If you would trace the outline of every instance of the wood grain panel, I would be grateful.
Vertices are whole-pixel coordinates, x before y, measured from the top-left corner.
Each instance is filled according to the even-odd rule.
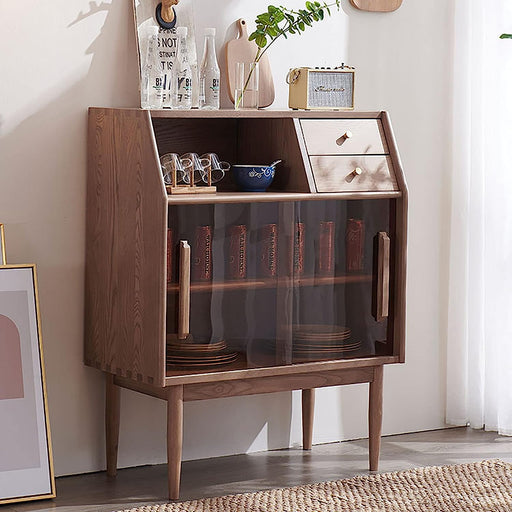
[[[153,137],[149,112],[137,110],[89,109],[89,124],[87,194],[85,334],[85,363],[108,372],[136,380],[162,385],[164,381],[165,304],[165,258],[167,215],[167,197],[159,169],[158,157]]]
[[[237,163],[246,164],[267,165],[278,159],[284,161],[276,166],[276,172],[274,180],[270,187],[268,192],[285,190],[289,192],[309,192],[314,189],[309,163],[305,152],[297,135],[294,119],[262,119],[240,120],[237,159]]]
[[[217,153],[220,159],[232,163],[236,163],[237,131],[237,121],[233,119],[224,119],[192,118],[186,117],[171,120],[156,118],[152,120],[159,154],[172,153],[183,154],[189,152],[194,152],[200,155],[209,152]]]
[[[400,362],[405,362],[405,341],[406,319],[406,290],[407,256],[408,206],[408,190],[405,175],[388,112],[383,112],[381,116],[384,132],[388,142],[390,150],[390,155],[396,179],[401,192],[401,196],[396,202],[396,239],[395,244],[396,260],[395,271],[393,277],[393,287],[395,294],[392,310],[394,333],[393,354],[399,357]]]
[[[363,120],[345,119],[334,120],[326,119],[305,119],[300,121],[309,155],[378,154],[386,154],[388,150],[381,123],[379,119],[367,119]]]
[[[217,119],[221,118],[232,119],[258,119],[279,118],[316,119],[320,117],[323,119],[377,119],[382,113],[378,111],[373,112],[351,111],[322,111],[321,113],[309,111],[283,110],[264,109],[252,110],[248,109],[244,110],[224,109],[207,111],[207,110],[194,109],[185,111],[181,110],[163,109],[158,110],[151,110],[150,114],[153,119],[174,119],[178,118],[197,119]]]
[[[333,386],[373,381],[373,368],[358,368],[353,369],[324,372],[315,372],[297,375],[278,375],[271,377],[238,380],[186,385],[184,389],[184,400],[188,401],[266,393]]]
[[[224,381],[230,381],[287,375],[292,375],[303,376],[310,373],[321,372],[329,372],[333,370],[348,370],[356,368],[365,368],[372,367],[376,365],[393,364],[398,362],[398,357],[394,356],[377,356],[373,357],[342,360],[320,361],[271,367],[251,368],[237,367],[236,363],[231,365],[230,369],[217,371],[207,370],[196,370],[194,374],[187,370],[167,370],[166,386],[170,386],[180,384],[189,384]]]
[[[354,156],[311,156],[311,164],[318,192],[334,192],[338,191],[349,192],[394,191],[398,191],[398,186],[392,170],[391,158],[384,156],[367,156],[358,155]]]
[[[218,192],[215,194],[199,194],[192,196],[169,196],[168,201],[170,205],[181,204],[215,204],[222,203],[226,204],[233,203],[273,202],[300,201],[331,200],[364,199],[387,199],[401,197],[401,191],[380,191],[363,192],[357,191],[355,192],[335,192],[319,194],[307,193],[275,192],[250,193],[242,192]]]

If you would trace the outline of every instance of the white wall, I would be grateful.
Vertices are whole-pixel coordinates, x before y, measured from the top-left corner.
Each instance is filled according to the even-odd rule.
[[[0,221],[6,224],[7,252],[10,262],[36,262],[38,267],[49,402],[56,471],[58,475],[102,469],[104,465],[103,444],[103,381],[100,372],[83,366],[82,357],[86,143],[86,110],[88,106],[137,106],[137,73],[130,1],[55,0],[51,2],[25,1],[23,10],[14,2],[0,3],[2,63],[0,85]],[[410,202],[407,364],[385,368],[384,434],[443,427],[444,400],[444,332],[448,205],[449,76],[451,45],[451,2],[405,0],[401,9],[388,15],[358,12],[345,2],[344,9],[302,35],[276,44],[269,53],[278,94],[273,108],[287,108],[287,89],[283,79],[289,67],[304,65],[337,65],[343,61],[357,67],[357,109],[390,110],[410,189]],[[257,396],[186,404],[184,457],[190,459],[297,445],[300,439],[300,395],[286,393],[270,396]],[[123,391],[119,463],[125,466],[165,461],[165,411],[163,402]],[[319,443],[366,436],[367,385],[319,391],[317,400],[314,442]],[[198,33],[205,26],[216,26],[220,36],[233,37],[233,21],[240,17],[251,20],[268,5],[262,0],[195,0]],[[303,1],[291,0],[284,4],[299,7]]]

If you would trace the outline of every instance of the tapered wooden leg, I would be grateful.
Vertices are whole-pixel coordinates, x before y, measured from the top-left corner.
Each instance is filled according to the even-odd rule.
[[[119,437],[120,413],[120,388],[114,384],[114,375],[108,373],[106,376],[106,393],[105,416],[106,442],[107,476],[116,476],[117,470],[118,443]]]
[[[378,471],[381,439],[382,421],[383,382],[383,366],[374,367],[374,379],[369,386],[369,461],[370,471]]]
[[[302,389],[302,419],[303,441],[303,450],[311,450],[312,446],[313,425],[314,417],[315,389]]]
[[[174,500],[179,498],[182,453],[183,421],[183,386],[171,386],[167,392],[167,442],[169,499]]]

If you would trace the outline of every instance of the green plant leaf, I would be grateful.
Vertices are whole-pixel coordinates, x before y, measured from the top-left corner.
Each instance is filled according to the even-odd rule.
[[[255,39],[256,44],[261,48],[264,48],[267,44],[267,39],[264,35],[258,34],[256,38]]]
[[[254,60],[257,62],[273,43],[282,36],[287,39],[287,35],[301,34],[310,26],[315,22],[322,21],[325,17],[326,12],[330,17],[332,13],[331,7],[335,7],[339,11],[342,0],[332,0],[328,3],[329,0],[305,0],[305,8],[299,9],[290,9],[282,5],[278,7],[272,4],[268,6],[266,11],[256,16],[256,30],[249,36],[249,40],[254,40],[259,49]]]
[[[512,39],[512,34],[507,34],[505,33],[500,35],[500,39]]]

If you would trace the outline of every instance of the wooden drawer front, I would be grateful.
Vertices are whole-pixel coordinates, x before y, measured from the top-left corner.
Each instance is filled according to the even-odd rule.
[[[392,168],[391,159],[386,156],[312,156],[310,159],[316,186],[318,192],[338,192],[394,191],[399,190]],[[356,168],[360,170],[360,174],[357,174]]]
[[[307,150],[309,155],[364,154],[387,154],[388,150],[380,120],[376,119],[342,119],[330,120],[302,119],[301,123]]]

